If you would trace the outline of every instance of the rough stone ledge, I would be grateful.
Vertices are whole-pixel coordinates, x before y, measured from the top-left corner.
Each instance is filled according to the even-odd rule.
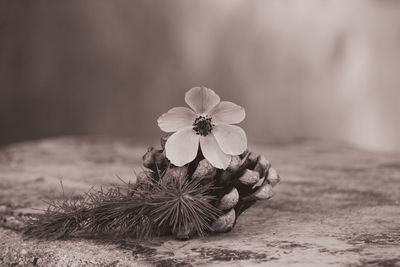
[[[115,175],[134,182],[134,171],[140,169],[141,157],[145,150],[145,146],[137,146],[126,140],[66,137],[21,143],[0,148],[0,266],[195,266],[199,265],[214,266],[291,266],[400,266],[400,153],[376,153],[358,150],[343,144],[306,140],[300,140],[287,145],[251,146],[252,150],[266,155],[283,177],[272,200],[257,204],[240,217],[237,226],[232,232],[183,242],[164,237],[145,242],[126,239],[122,240],[74,238],[66,241],[51,241],[24,239],[19,231],[27,214],[38,212],[36,208],[45,208],[42,199],[63,197],[59,184],[61,178],[67,196],[72,197],[86,191],[93,185],[106,185],[119,182]]]

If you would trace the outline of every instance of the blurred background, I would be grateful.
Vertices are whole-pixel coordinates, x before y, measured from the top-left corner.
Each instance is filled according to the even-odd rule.
[[[156,122],[157,117],[172,107],[184,105],[184,93],[193,86],[202,85],[213,89],[225,100],[232,101],[245,107],[247,116],[243,125],[251,142],[265,143],[290,142],[299,138],[313,138],[344,141],[366,149],[383,150],[400,150],[400,1],[332,0],[287,1],[275,0],[205,0],[199,1],[177,0],[160,1],[154,0],[97,0],[39,1],[0,0],[0,145],[26,140],[65,135],[94,135],[131,138],[140,143],[154,142],[161,134]]]

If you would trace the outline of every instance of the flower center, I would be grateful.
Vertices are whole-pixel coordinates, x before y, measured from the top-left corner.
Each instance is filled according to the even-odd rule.
[[[197,133],[195,134],[205,136],[212,132],[212,130],[214,125],[211,121],[212,119],[210,116],[206,115],[205,116],[201,116],[197,117],[192,125],[193,126],[193,130]]]

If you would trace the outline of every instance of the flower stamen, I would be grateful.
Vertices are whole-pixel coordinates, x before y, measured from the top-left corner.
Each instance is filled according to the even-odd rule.
[[[212,131],[214,124],[211,123],[212,119],[210,116],[206,115],[205,116],[201,116],[197,117],[192,125],[193,126],[193,130],[195,131],[197,135],[207,136]]]

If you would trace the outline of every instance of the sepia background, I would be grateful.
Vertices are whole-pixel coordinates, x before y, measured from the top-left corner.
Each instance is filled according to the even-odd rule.
[[[193,86],[203,85],[213,89],[223,98],[246,107],[247,117],[243,125],[252,143],[285,143],[301,138],[315,138],[341,141],[367,149],[400,150],[400,1],[339,1],[335,0],[281,1],[210,0],[194,1],[181,0],[101,1],[96,0],[34,1],[0,0],[0,145],[21,141],[63,135],[94,135],[130,138],[141,143],[154,141],[161,135],[155,119],[171,107],[184,105],[183,94]]]

